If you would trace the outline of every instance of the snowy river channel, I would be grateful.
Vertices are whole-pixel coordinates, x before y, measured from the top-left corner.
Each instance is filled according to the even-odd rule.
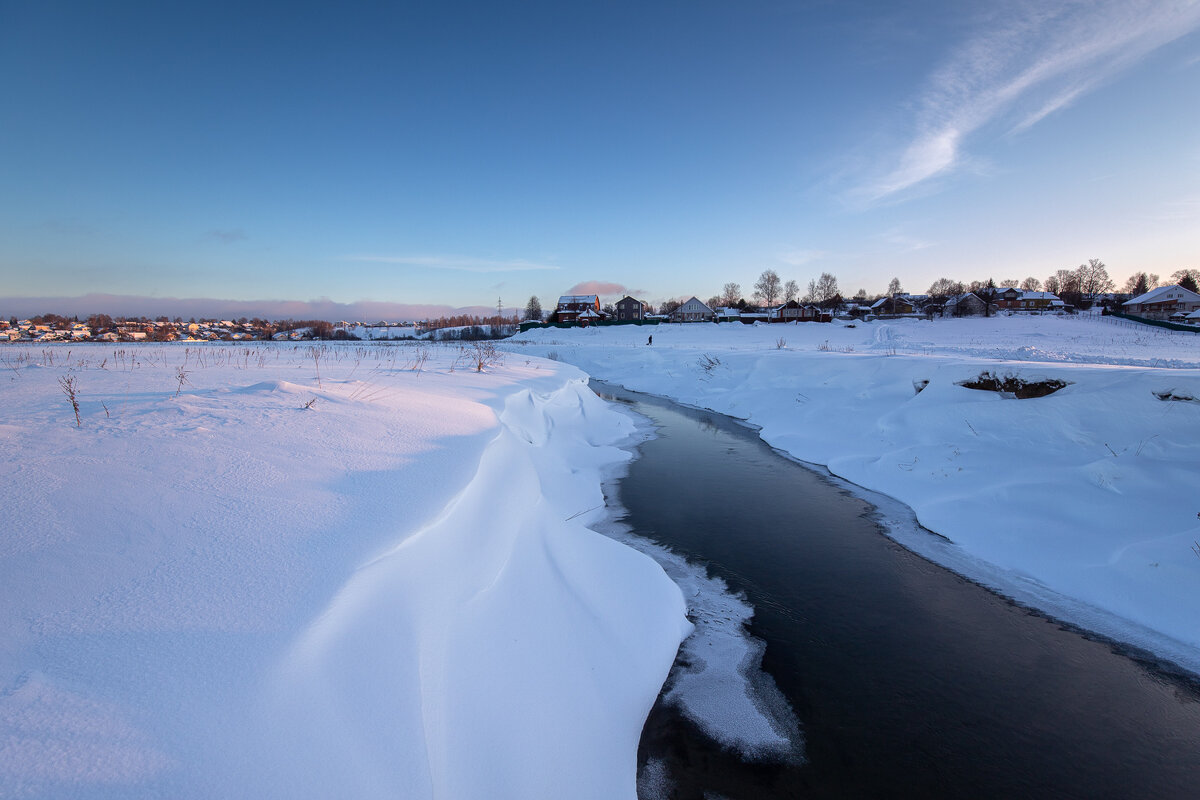
[[[742,660],[750,698],[785,745],[754,750],[723,739],[721,714],[705,723],[703,698],[690,706],[683,685],[721,645],[685,646],[644,730],[639,753],[639,797],[652,798],[934,797],[1177,798],[1200,796],[1200,684],[1195,677],[1031,611],[900,546],[886,535],[880,514],[860,493],[777,453],[739,421],[593,381],[594,390],[648,418],[654,429],[623,477],[607,488],[624,512],[617,525],[686,559],[701,581],[716,577],[752,617],[746,625],[734,618],[735,633],[749,643]],[[692,617],[703,628],[693,607],[705,590],[683,583]],[[994,513],[986,508],[963,508],[965,515]]]

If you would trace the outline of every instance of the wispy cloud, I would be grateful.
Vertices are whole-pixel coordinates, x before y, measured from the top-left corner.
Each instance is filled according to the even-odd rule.
[[[236,242],[245,240],[248,238],[244,230],[239,229],[212,229],[206,232],[204,238],[224,244],[230,244]]]
[[[559,270],[560,266],[521,259],[502,260],[486,259],[459,256],[429,255],[394,256],[384,255],[348,255],[341,258],[345,261],[390,264],[438,269],[483,273],[518,271]]]
[[[913,235],[905,231],[904,227],[895,227],[879,233],[872,238],[884,245],[884,252],[895,254],[895,253],[914,252],[935,247],[937,243]]]
[[[1200,196],[1189,196],[1177,198],[1163,202],[1140,216],[1141,221],[1155,223],[1188,221],[1200,219]]]
[[[908,143],[890,167],[858,188],[854,195],[869,205],[888,199],[956,169],[965,161],[964,142],[984,126],[999,125],[1010,133],[1023,132],[1138,62],[1158,48],[1200,27],[1200,2],[1182,0],[1022,0],[991,11],[976,21],[971,35],[953,51],[931,75],[917,102]]]
[[[790,250],[776,254],[778,260],[787,265],[795,267],[801,267],[825,258],[829,255],[827,252],[818,250]]]

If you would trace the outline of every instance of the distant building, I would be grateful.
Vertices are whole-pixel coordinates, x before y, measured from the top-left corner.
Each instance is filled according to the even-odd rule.
[[[1059,308],[1065,308],[1065,303],[1052,292],[1032,291],[1027,291],[1014,288],[1002,288],[997,291],[993,301],[998,308],[1002,309],[1032,311]]]
[[[820,321],[822,316],[821,310],[816,305],[804,305],[792,300],[780,306],[769,311],[769,322]]]
[[[1157,288],[1125,302],[1122,306],[1123,312],[1152,319],[1167,319],[1181,311],[1185,316],[1200,309],[1200,294],[1176,285]]]
[[[601,313],[599,295],[585,295],[581,296],[560,296],[555,312],[555,320],[559,322],[578,322],[584,312],[590,310],[594,313],[594,318],[598,319]]]
[[[645,318],[645,304],[641,301],[629,296],[625,296],[615,304],[616,320],[623,321],[633,320],[640,321]]]
[[[688,322],[713,321],[714,317],[713,310],[697,298],[693,296],[671,314],[671,320],[677,322]]]
[[[944,315],[957,316],[968,316],[983,315],[987,313],[987,303],[973,292],[967,292],[948,299],[944,306]]]
[[[880,298],[873,303],[870,308],[870,312],[874,314],[912,314],[915,309],[913,303],[909,300],[907,295],[899,294],[893,296],[887,296]]]

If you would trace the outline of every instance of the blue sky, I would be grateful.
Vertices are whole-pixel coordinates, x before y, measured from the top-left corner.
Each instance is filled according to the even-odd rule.
[[[718,293],[727,280],[749,287],[766,267],[803,285],[824,270],[836,275],[844,292],[881,292],[893,275],[914,292],[943,276],[964,280],[1038,277],[1100,257],[1118,282],[1137,269],[1167,274],[1200,264],[1200,8],[1197,2],[714,2],[322,3],[0,2],[0,314],[8,298],[88,295],[470,306],[520,305],[591,285],[652,300]]]

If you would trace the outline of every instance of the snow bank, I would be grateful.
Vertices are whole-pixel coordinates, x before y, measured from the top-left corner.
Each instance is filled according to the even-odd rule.
[[[610,382],[746,419],[761,428],[763,440],[799,459],[827,466],[832,473],[910,505],[922,525],[954,541],[954,554],[932,546],[924,551],[1010,594],[1016,594],[1057,615],[1154,652],[1194,671],[1200,671],[1200,560],[1192,546],[1200,537],[1196,488],[1200,483],[1200,404],[1186,398],[1200,398],[1200,337],[1092,318],[1006,317],[991,319],[743,326],[705,324],[656,326],[653,346],[646,346],[646,328],[532,329],[506,345],[521,353],[550,355]],[[1031,379],[1062,379],[1070,384],[1048,397],[1020,400],[959,385],[986,370]]]
[[[634,797],[638,734],[689,626],[679,590],[649,558],[584,527],[604,515],[601,481],[630,457],[617,447],[633,430],[630,421],[593,396],[574,367],[511,358],[477,373],[465,350],[450,347],[261,345],[252,347],[4,348],[5,412],[0,427],[5,530],[0,552],[0,793],[5,796],[554,797]],[[78,426],[60,383],[73,378],[82,417]]]

